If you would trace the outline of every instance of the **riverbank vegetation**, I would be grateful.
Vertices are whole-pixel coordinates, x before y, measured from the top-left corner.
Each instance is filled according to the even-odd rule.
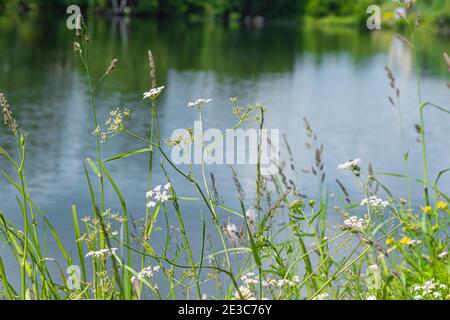
[[[271,1],[249,0],[192,0],[188,1],[174,0],[100,0],[93,1],[83,0],[72,1],[64,0],[47,1],[39,0],[0,0],[0,12],[36,12],[46,10],[64,10],[70,5],[74,4],[91,13],[128,15],[129,14],[171,17],[175,16],[196,17],[217,17],[226,21],[233,20],[249,21],[247,19],[263,18],[267,20],[275,20],[286,19],[303,20],[310,24],[315,23],[335,25],[365,26],[368,15],[367,8],[371,5],[379,5],[382,9],[382,19],[384,26],[390,27],[403,24],[396,11],[402,6],[401,2],[408,3],[412,1],[372,0],[360,0],[356,1],[338,0],[281,0]],[[450,3],[445,0],[415,0],[415,10],[424,13],[424,20],[422,25],[447,30],[450,25]]]
[[[341,192],[334,196],[328,190],[322,155],[326,152],[320,142],[320,134],[307,119],[302,119],[308,141],[305,148],[311,155],[310,178],[317,180],[321,195],[318,199],[308,198],[302,193],[295,178],[296,164],[291,155],[288,136],[283,141],[288,164],[278,166],[274,176],[263,176],[261,161],[263,146],[271,143],[258,138],[254,190],[242,186],[237,173],[231,168],[237,205],[224,203],[215,185],[214,173],[209,171],[205,160],[211,151],[200,136],[192,136],[190,128],[179,138],[161,137],[159,129],[158,100],[166,88],[157,81],[157,64],[151,52],[147,51],[149,91],[142,93],[148,109],[147,136],[139,135],[128,123],[133,111],[126,108],[112,109],[107,120],[97,116],[96,98],[104,83],[121,66],[117,58],[106,64],[102,74],[92,74],[90,59],[91,37],[84,21],[80,16],[73,49],[84,71],[90,98],[89,111],[92,119],[92,138],[97,146],[95,155],[88,155],[83,165],[86,184],[92,203],[92,212],[82,217],[74,204],[71,212],[74,241],[73,249],[64,245],[52,223],[40,209],[28,187],[26,173],[31,163],[27,163],[27,133],[14,118],[14,102],[7,99],[7,93],[0,95],[4,124],[16,142],[14,146],[0,147],[0,155],[13,170],[1,169],[2,178],[16,194],[18,213],[22,218],[22,225],[15,224],[8,218],[12,213],[0,213],[0,239],[20,273],[20,284],[15,286],[11,280],[11,270],[5,267],[5,255],[0,255],[0,297],[7,299],[174,299],[179,298],[202,299],[401,299],[434,300],[450,299],[448,269],[449,193],[440,189],[440,181],[450,170],[444,167],[436,177],[429,176],[426,115],[431,110],[442,113],[442,122],[450,119],[450,108],[423,100],[419,65],[415,54],[418,102],[410,108],[419,115],[420,122],[416,127],[418,145],[422,152],[422,172],[409,172],[407,146],[403,148],[404,171],[400,173],[375,172],[368,159],[343,159],[335,167],[344,175],[351,175],[360,186],[359,194],[350,194],[342,181],[336,180]],[[127,159],[139,155],[148,155],[148,172],[141,174],[147,185],[147,193],[142,195],[142,219],[134,219],[130,214],[118,180],[107,169],[113,163],[127,167]],[[245,105],[236,98],[230,98],[230,110],[236,118],[235,130],[245,124],[262,130],[270,111],[261,104]],[[174,165],[170,155],[172,148],[199,142],[202,149],[199,175],[188,165]],[[107,144],[119,134],[132,137],[142,144],[141,149],[129,150],[106,159],[104,155]],[[386,85],[392,87],[392,94],[386,100],[403,119],[402,95],[392,70],[386,66]],[[421,25],[405,19],[407,31],[398,37],[415,53],[420,45],[415,39],[415,29]],[[202,120],[202,111],[214,102],[206,98],[186,103],[197,116],[202,128],[207,126]],[[173,175],[181,175],[196,193],[196,197],[186,197],[172,180]],[[192,238],[185,226],[186,219],[197,219],[200,229],[199,243],[192,243]],[[383,180],[387,177],[394,177],[404,182],[404,192],[396,195]],[[409,191],[412,184],[419,184],[423,190],[422,202],[413,204]],[[119,200],[120,208],[110,209],[106,192],[111,192]],[[48,255],[47,243],[56,243],[61,259]],[[199,204],[201,210],[194,212],[185,209],[187,202]],[[165,181],[155,181],[153,173],[160,169],[166,177]],[[329,215],[338,215],[340,223],[331,226]],[[163,243],[155,243],[155,233],[163,234]],[[443,59],[450,70],[450,57],[443,53]],[[174,214],[176,225],[169,223],[169,214]],[[399,134],[407,129],[399,121]],[[334,208],[330,205],[336,198],[339,202]]]

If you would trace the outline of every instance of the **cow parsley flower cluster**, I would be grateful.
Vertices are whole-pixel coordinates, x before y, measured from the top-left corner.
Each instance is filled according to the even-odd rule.
[[[194,140],[193,137],[192,131],[191,129],[187,129],[184,133],[172,136],[166,140],[166,144],[172,147],[179,146],[187,146],[191,145]]]
[[[116,229],[120,228],[120,224],[126,223],[126,218],[122,215],[120,213],[114,212],[110,209],[106,209],[101,215],[101,218],[97,217],[86,216],[81,218],[82,222],[89,225],[86,232],[81,234],[80,238],[77,239],[77,241],[85,241],[88,246],[91,246],[96,241],[102,238],[107,237],[111,238],[116,237],[119,233]]]
[[[256,275],[252,272],[249,272],[245,274],[240,278],[242,282],[243,281],[245,286],[257,285],[259,282],[259,277],[255,276]]]
[[[313,298],[312,300],[326,300],[328,298],[329,294],[327,293],[324,293],[320,294]]]
[[[242,283],[244,284],[239,287],[240,294],[241,293],[244,300],[256,300],[255,288],[258,286],[259,282],[259,277],[254,274],[256,273],[252,272],[249,272],[245,274],[239,279],[244,282]],[[238,291],[236,289],[235,295],[235,299],[241,299],[241,296],[240,296]]]
[[[338,165],[337,168],[339,170],[352,170],[359,169],[359,167],[362,161],[361,159],[357,158],[358,159],[351,160]]]
[[[126,221],[126,218],[116,212],[113,212],[112,209],[108,208],[102,213],[102,217],[105,219],[109,219],[117,222],[122,223]]]
[[[152,88],[150,91],[146,92],[143,93],[143,99],[147,99],[149,98],[153,100],[154,99],[158,97],[161,93],[164,90],[165,86],[161,86],[161,87]]]
[[[148,267],[146,267],[140,271],[137,275],[138,276],[134,276],[131,278],[131,282],[140,281],[144,278],[152,278],[156,272],[157,272],[161,269],[160,268],[159,266],[153,266],[155,267],[150,266]]]
[[[249,287],[245,286],[241,286],[240,285],[239,290],[242,296],[243,300],[256,300],[256,297],[254,293]],[[236,291],[235,294],[235,299],[240,300],[241,298],[238,291]]]
[[[448,257],[448,252],[446,251],[444,251],[439,254],[438,255],[439,258],[444,260],[445,259]]]
[[[201,98],[203,99],[198,99],[192,102],[189,102],[187,106],[193,108],[199,108],[211,102],[213,100],[211,99],[205,99]]]
[[[164,202],[169,200],[169,197],[168,192],[171,187],[171,183],[166,183],[163,188],[161,185],[157,185],[153,190],[146,192],[146,196],[148,200],[147,205],[148,208],[152,208],[156,206],[159,203],[164,203]]]
[[[287,279],[268,279],[263,281],[262,284],[263,287],[273,287],[284,288],[295,287],[301,281],[299,276],[295,276],[291,279],[293,280]]]
[[[442,300],[443,297],[443,293],[447,292],[448,286],[444,284],[440,284],[434,281],[434,279],[432,279],[427,281],[422,285],[417,285],[412,288],[415,300],[430,300],[430,299],[434,300],[439,299],[437,300]]]
[[[124,121],[128,120],[129,116],[130,116],[131,112],[127,107],[122,111],[119,107],[109,112],[110,117],[106,120],[104,124],[106,128],[106,131],[101,131],[99,125],[92,134],[96,135],[101,134],[101,138],[102,142],[106,141],[108,137],[122,131],[124,127],[123,125]]]
[[[96,251],[91,251],[87,253],[85,257],[90,257],[103,260],[110,256],[115,255],[115,252],[119,249],[115,248],[110,248],[112,249],[103,249]]]
[[[344,228],[356,233],[365,232],[363,231],[367,230],[368,224],[368,220],[356,217],[355,215],[344,220]]]
[[[367,205],[373,208],[384,208],[388,206],[390,202],[386,201],[385,201],[375,196],[371,196],[371,197],[363,199],[360,204],[360,206],[365,206]]]

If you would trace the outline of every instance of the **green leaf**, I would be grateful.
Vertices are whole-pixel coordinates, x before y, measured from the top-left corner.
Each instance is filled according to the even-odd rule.
[[[2,283],[5,288],[6,293],[9,299],[13,299],[17,294],[14,290],[13,288],[8,281],[5,269],[4,270],[4,265],[1,256],[0,257],[0,278]]]
[[[19,167],[15,161],[9,154],[6,150],[1,147],[0,148],[0,154],[2,154],[13,164],[16,169],[20,168]]]
[[[58,235],[53,227],[49,221],[45,216],[44,219],[44,220],[46,224],[49,228],[60,250],[66,260],[69,266],[70,264],[71,266],[71,258],[67,252]]]
[[[82,274],[82,278],[85,283],[86,283],[86,270],[84,261],[84,257],[83,246],[81,241],[76,241],[77,250],[81,266]],[[81,238],[81,234],[79,226],[77,214],[76,207],[74,204],[72,207],[72,216],[73,224],[75,235],[75,239],[78,239],[77,240]]]
[[[153,212],[151,219],[149,223],[146,227],[145,235],[145,239],[147,239],[149,238],[151,234],[155,223],[159,212],[160,207],[160,203],[158,203]]]
[[[92,169],[96,176],[100,178],[101,176],[101,174],[98,168],[92,160],[93,159],[87,158],[86,161],[87,161],[89,165]]]
[[[255,264],[259,267],[263,266],[262,265],[262,263],[258,253],[258,249],[254,240],[253,235],[250,228],[248,223],[247,218],[245,211],[244,205],[241,199],[240,200],[241,207],[243,214],[244,220],[249,237],[252,252],[255,262]]]
[[[405,178],[407,177],[403,174],[392,173],[378,172],[380,173],[376,173],[376,175],[389,176],[394,177]]]
[[[142,148],[144,149],[140,149],[124,153],[111,157],[104,161],[105,162],[107,162],[124,158],[138,154],[146,152],[150,152],[151,150],[148,148]]]

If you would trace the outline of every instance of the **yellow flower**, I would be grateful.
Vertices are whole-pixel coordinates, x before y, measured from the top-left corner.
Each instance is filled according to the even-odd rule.
[[[385,12],[383,15],[383,18],[386,20],[390,20],[394,18],[394,13],[391,11],[387,11],[389,12]]]
[[[390,238],[387,238],[385,242],[386,244],[386,245],[390,246],[394,241],[395,239],[392,237],[388,237]]]
[[[424,213],[427,214],[431,214],[432,212],[432,207],[430,206],[426,206],[421,208]]]
[[[404,245],[410,242],[412,239],[406,236],[405,236],[400,240],[400,244]]]
[[[437,208],[441,210],[447,210],[448,208],[448,203],[447,203],[443,201],[439,201],[437,204]]]

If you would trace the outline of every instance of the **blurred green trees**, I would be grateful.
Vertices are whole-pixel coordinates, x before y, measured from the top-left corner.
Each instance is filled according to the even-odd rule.
[[[112,9],[114,1],[119,5],[122,1],[128,5],[134,12],[141,13],[169,15],[204,13],[216,15],[226,14],[230,12],[238,13],[241,17],[250,16],[267,16],[271,17],[280,16],[292,16],[301,15],[305,13],[315,16],[324,16],[331,13],[344,14],[351,13],[354,6],[358,1],[338,0],[54,0],[50,1],[46,0],[0,0],[0,8],[3,10],[31,10],[49,7],[62,8],[72,4],[76,4],[82,7],[97,10]]]
[[[330,16],[352,16],[358,19],[366,15],[366,9],[369,5],[376,4],[392,5],[393,0],[51,0],[0,0],[0,13],[4,11],[19,11],[36,10],[49,8],[62,9],[72,4],[78,5],[84,9],[99,11],[110,11],[114,6],[123,8],[128,7],[132,13],[171,16],[196,14],[201,15],[222,16],[227,17],[234,12],[239,18],[261,16],[270,18],[277,17],[297,17],[306,15],[315,18],[320,18]],[[447,0],[418,0],[416,3],[419,7],[436,14],[436,19],[443,21],[447,19],[450,14]]]

